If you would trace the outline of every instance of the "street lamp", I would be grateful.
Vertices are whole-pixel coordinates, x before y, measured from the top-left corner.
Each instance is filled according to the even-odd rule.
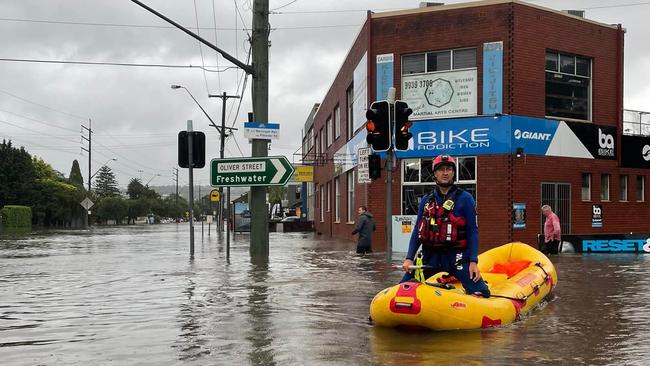
[[[110,158],[112,159],[108,159],[104,164],[103,163],[97,171],[90,176],[89,181],[105,166],[111,161],[117,161],[117,159],[115,158]]]
[[[204,109],[195,98],[192,94],[186,87],[179,85],[171,85],[171,89],[184,89],[190,96],[208,119],[211,123],[212,126],[217,127],[215,123]]]

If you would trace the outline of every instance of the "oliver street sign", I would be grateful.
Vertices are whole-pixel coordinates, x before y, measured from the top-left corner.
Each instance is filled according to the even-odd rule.
[[[284,156],[269,157],[236,158],[226,159],[212,159],[210,169],[211,185],[216,187],[221,186],[258,186],[285,185],[294,173],[294,168]]]

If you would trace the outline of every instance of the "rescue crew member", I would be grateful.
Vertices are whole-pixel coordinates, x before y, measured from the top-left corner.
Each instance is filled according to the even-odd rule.
[[[489,290],[482,278],[477,265],[478,261],[478,230],[476,219],[475,201],[471,195],[454,185],[454,179],[457,169],[455,160],[451,156],[445,155],[440,155],[433,160],[433,173],[436,183],[436,187],[430,194],[423,197],[420,203],[415,227],[412,233],[406,258],[403,263],[403,268],[406,273],[401,282],[411,281],[414,276],[409,267],[413,265],[418,250],[421,246],[422,264],[432,266],[425,270],[423,278],[427,278],[436,273],[444,271],[456,277],[462,284],[466,292],[470,294],[479,294],[485,297],[489,297]]]

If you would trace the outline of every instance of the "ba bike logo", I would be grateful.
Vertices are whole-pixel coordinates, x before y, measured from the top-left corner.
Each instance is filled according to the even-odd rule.
[[[650,147],[649,145],[645,145],[642,150],[642,156],[645,161],[650,161]]]
[[[615,156],[614,153],[614,139],[613,135],[609,134],[603,133],[599,127],[598,132],[598,141],[599,145],[598,154],[600,156],[607,156],[611,157]]]

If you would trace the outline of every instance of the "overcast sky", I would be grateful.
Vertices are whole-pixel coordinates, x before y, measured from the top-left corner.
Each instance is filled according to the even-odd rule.
[[[214,52],[128,0],[0,0],[0,138],[11,139],[16,146],[23,146],[32,154],[40,157],[67,176],[75,158],[79,161],[86,182],[88,174],[87,143],[81,139],[83,125],[93,122],[92,171],[109,161],[122,188],[134,177],[152,185],[173,184],[173,168],[177,163],[177,133],[186,128],[187,119],[194,120],[194,130],[205,132],[207,137],[206,160],[219,157],[218,134],[185,90],[171,90],[172,83],[185,86],[218,124],[221,119],[221,100],[206,95],[224,93],[242,95],[242,101],[228,99],[226,124],[240,129],[226,144],[226,157],[250,156],[250,145],[243,135],[243,124],[251,107],[251,79],[242,93],[242,72]],[[298,162],[302,127],[313,104],[322,100],[366,17],[365,10],[383,11],[418,7],[416,0],[296,0],[270,0],[272,33],[270,39],[269,121],[281,123],[281,139],[272,143],[269,155],[285,155],[291,161]],[[639,0],[573,0],[565,1],[539,0],[532,3],[556,9],[585,9],[587,18],[610,24],[621,23],[627,31],[625,38],[625,108],[650,111],[650,33],[647,16],[650,4]],[[142,0],[148,5],[187,27],[200,27],[199,34],[244,62],[250,47],[247,38],[250,31],[252,0]],[[148,67],[28,62],[24,60],[164,65],[176,67]],[[195,184],[209,185],[209,168],[195,171]],[[179,169],[180,185],[188,183],[187,169]]]

